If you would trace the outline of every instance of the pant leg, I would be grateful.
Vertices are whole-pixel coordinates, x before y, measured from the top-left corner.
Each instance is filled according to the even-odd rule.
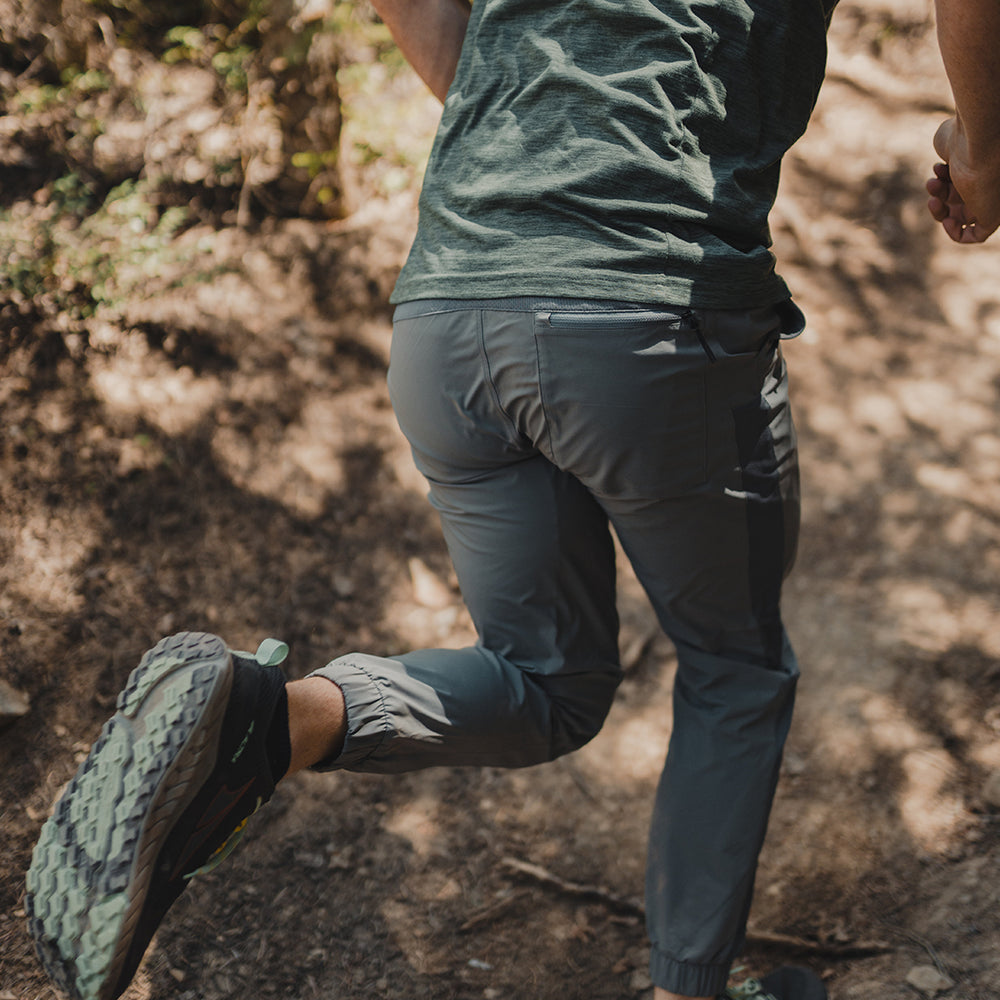
[[[394,404],[440,510],[461,581],[484,641],[476,651],[414,653],[394,660],[349,656],[321,671],[343,686],[353,727],[340,766],[392,771],[433,763],[460,763],[495,740],[499,762],[531,763],[502,750],[505,727],[512,743],[543,731],[545,709],[587,731],[600,724],[618,679],[611,642],[613,578],[602,509],[611,519],[679,655],[674,734],[655,806],[647,883],[653,976],[658,985],[690,995],[719,992],[739,948],[792,702],[797,669],[779,619],[779,584],[795,550],[798,473],[774,310],[756,310],[742,314],[626,315],[564,315],[539,311],[526,326],[524,315],[478,311],[478,342],[462,327],[466,320],[425,317],[398,328],[391,378]],[[439,699],[455,675],[467,671],[462,697]],[[492,731],[482,715],[494,697],[500,709]],[[556,525],[555,546],[522,544],[546,539]],[[559,750],[582,739],[559,740]],[[561,531],[562,524],[594,529]]]
[[[647,874],[647,922],[653,948],[650,972],[658,985],[689,995],[715,994],[723,989],[732,960],[741,947],[759,850],[764,837],[799,671],[781,623],[779,607],[781,582],[794,556],[798,524],[797,461],[784,366],[778,346],[778,316],[770,309],[745,313],[709,313],[668,318],[540,316],[537,326],[543,391],[552,419],[554,460],[576,473],[604,506],[679,656],[671,744],[655,802]]]
[[[476,646],[461,650],[423,650],[386,658],[357,653],[342,657],[317,672],[339,684],[346,698],[349,729],[343,753],[328,766],[376,772],[404,771],[435,765],[474,764],[517,767],[539,763],[581,746],[600,729],[620,679],[615,602],[614,552],[605,512],[573,476],[556,468],[516,426],[501,402],[493,367],[503,370],[507,391],[537,398],[532,319],[503,316],[486,332],[480,311],[463,309],[397,321],[389,377],[394,408],[440,516],[448,548],[480,640]]]

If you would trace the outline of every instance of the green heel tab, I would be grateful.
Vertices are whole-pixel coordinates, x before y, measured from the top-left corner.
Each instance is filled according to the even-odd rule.
[[[261,666],[278,666],[287,658],[289,650],[288,644],[273,638],[267,638],[261,642],[254,657]]]
[[[248,659],[255,660],[259,665],[267,667],[280,665],[287,657],[289,650],[288,644],[273,638],[267,638],[260,643],[257,651],[254,655],[246,651],[232,650],[235,655]]]

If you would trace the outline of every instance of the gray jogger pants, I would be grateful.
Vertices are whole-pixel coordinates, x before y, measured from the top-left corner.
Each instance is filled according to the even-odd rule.
[[[436,765],[527,766],[580,747],[600,730],[620,680],[612,525],[678,654],[672,737],[654,808],[646,884],[653,982],[686,995],[720,992],[742,943],[758,854],[765,832],[799,672],[780,619],[779,590],[794,557],[798,527],[797,457],[781,348],[782,310],[706,311],[556,301],[426,301],[407,303],[396,312],[389,381],[393,407],[429,487],[480,642],[467,650],[420,650],[389,659],[360,653],[341,657],[319,671],[343,689],[350,729],[341,755],[325,766],[372,772],[400,772]]]

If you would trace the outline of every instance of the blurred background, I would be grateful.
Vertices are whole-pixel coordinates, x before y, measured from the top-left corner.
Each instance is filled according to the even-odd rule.
[[[389,293],[414,231],[420,179],[439,112],[367,4],[327,0],[0,0],[0,1000],[55,997],[35,962],[24,924],[23,873],[52,800],[83,758],[142,651],[172,629],[211,629],[243,649],[272,634],[291,643],[290,674],[299,676],[344,652],[465,644],[473,638],[433,515],[388,406]],[[833,1000],[996,999],[1000,966],[1000,238],[977,248],[952,246],[924,209],[935,128],[951,111],[929,0],[843,0],[831,28],[829,74],[809,132],[787,158],[772,230],[781,269],[810,323],[787,349],[802,452],[805,504],[799,563],[786,588],[786,619],[804,669],[798,708],[758,882],[744,974],[784,962],[806,963],[826,976]],[[624,561],[619,582],[625,681],[604,732],[574,757],[522,772],[450,769],[394,778],[303,774],[284,784],[230,863],[193,884],[162,928],[128,996],[216,1000],[229,997],[586,1000],[651,996],[640,911],[646,826],[669,732],[673,657]]]

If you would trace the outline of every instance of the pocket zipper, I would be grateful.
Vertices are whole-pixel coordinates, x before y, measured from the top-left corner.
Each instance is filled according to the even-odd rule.
[[[694,314],[689,311],[684,313],[664,312],[649,310],[636,311],[588,312],[554,312],[542,314],[541,318],[552,328],[624,328],[638,323],[649,322],[658,322],[679,328],[689,316],[693,321]]]

